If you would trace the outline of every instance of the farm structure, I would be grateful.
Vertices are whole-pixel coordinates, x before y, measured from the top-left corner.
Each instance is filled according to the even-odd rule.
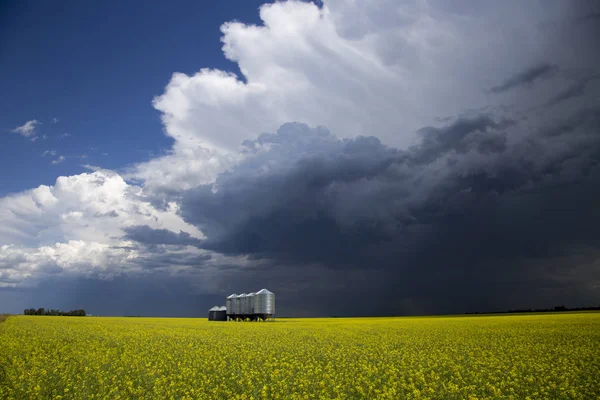
[[[224,306],[214,306],[209,310],[208,319],[210,321],[225,321],[227,320],[227,316],[226,307]]]
[[[257,292],[247,293],[243,293],[239,295],[233,294],[226,298],[226,309],[228,321],[265,321],[274,320],[275,310],[275,294],[266,289],[262,289]]]

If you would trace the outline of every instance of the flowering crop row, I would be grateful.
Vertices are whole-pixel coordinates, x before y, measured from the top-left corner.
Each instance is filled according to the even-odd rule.
[[[592,399],[600,394],[600,313],[563,313],[563,314],[413,318],[306,319],[279,320],[273,323],[243,323],[209,322],[203,319],[120,318],[12,317],[0,325],[0,399],[9,399],[297,399]]]

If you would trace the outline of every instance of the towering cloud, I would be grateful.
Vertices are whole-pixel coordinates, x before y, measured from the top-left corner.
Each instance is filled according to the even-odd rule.
[[[424,128],[422,143],[406,151],[385,147],[375,136],[340,141],[323,128],[312,129],[302,124],[286,124],[274,135],[261,135],[257,140],[244,142],[249,157],[230,172],[220,175],[214,184],[189,191],[183,196],[181,214],[185,220],[198,226],[207,236],[200,247],[231,255],[250,254],[255,258],[268,259],[280,270],[299,265],[321,265],[325,277],[334,269],[335,282],[347,289],[354,288],[347,282],[346,271],[368,271],[371,277],[362,282],[364,290],[391,290],[397,285],[396,301],[381,295],[377,304],[379,310],[389,313],[400,311],[402,301],[431,305],[421,311],[474,309],[481,307],[497,308],[522,301],[548,301],[553,293],[566,293],[580,301],[594,301],[593,290],[600,276],[596,267],[578,265],[577,255],[585,254],[595,260],[600,238],[595,204],[600,200],[600,193],[595,182],[599,179],[600,141],[598,119],[592,125],[575,128],[568,140],[561,136],[547,137],[541,131],[531,136],[523,135],[522,127],[514,123],[496,122],[487,115],[471,119],[462,119],[442,128]],[[586,271],[576,281],[563,279],[579,267]],[[281,286],[294,281],[298,271],[293,267]],[[338,289],[338,294],[351,297],[352,290]],[[443,300],[460,297],[456,303]],[[360,306],[348,299],[346,305]],[[545,262],[552,265],[552,271],[546,269]]]

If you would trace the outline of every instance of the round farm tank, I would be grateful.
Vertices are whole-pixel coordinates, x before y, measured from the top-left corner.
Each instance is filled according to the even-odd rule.
[[[232,314],[234,314],[236,316],[240,314],[240,310],[239,301],[240,303],[239,295],[235,295],[235,296],[232,300]]]
[[[220,309],[219,308],[218,306],[215,306],[210,309],[209,308],[208,320],[210,321],[214,321],[215,319],[216,312]]]
[[[241,293],[243,294],[238,295],[237,311],[237,314],[240,315],[245,315],[246,307],[246,299],[247,295],[245,293]]]
[[[235,294],[236,293],[232,294],[226,298],[226,303],[227,315],[235,315],[233,303],[234,303],[234,299],[238,296]]]
[[[264,320],[272,317],[275,313],[275,295],[271,292],[266,289],[263,289],[255,293],[254,300],[254,314],[258,317]]]
[[[254,313],[254,303],[255,293],[252,292],[247,295],[247,307],[248,315],[253,315]]]
[[[217,308],[214,312],[214,321],[227,321],[226,306],[220,306],[222,307],[217,307]]]

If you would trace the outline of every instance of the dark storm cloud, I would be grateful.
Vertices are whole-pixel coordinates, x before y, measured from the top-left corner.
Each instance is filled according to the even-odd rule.
[[[600,12],[593,12],[579,18],[579,21],[584,22],[595,22],[600,21]]]
[[[493,93],[501,93],[520,86],[529,85],[533,84],[537,80],[549,77],[557,71],[558,67],[555,65],[544,63],[529,68],[509,78],[499,85],[492,87],[489,91]]]
[[[581,78],[576,81],[548,101],[544,104],[548,107],[554,106],[564,101],[574,98],[578,97],[583,96],[588,85],[594,81],[600,79],[600,75],[594,75],[582,78]]]
[[[167,245],[177,245],[181,246],[190,245],[197,245],[201,242],[189,234],[189,233],[181,231],[179,233],[175,233],[166,229],[154,229],[146,225],[135,226],[124,228],[126,234],[124,238],[148,245],[158,245],[162,244]]]
[[[367,315],[373,307],[383,314],[419,312],[456,312],[524,306],[547,306],[552,293],[561,293],[567,301],[597,301],[588,285],[600,281],[600,271],[593,268],[564,284],[556,277],[569,272],[573,251],[589,253],[600,247],[600,189],[596,183],[599,179],[600,144],[598,108],[573,113],[564,123],[566,133],[550,136],[541,128],[532,135],[515,121],[484,115],[459,119],[447,126],[422,128],[420,144],[404,151],[385,146],[373,136],[340,141],[323,128],[311,129],[301,124],[286,124],[275,134],[261,135],[257,140],[244,142],[248,158],[233,170],[219,176],[215,184],[187,192],[182,198],[182,216],[209,236],[200,246],[230,255],[242,254],[270,261],[273,268],[254,272],[243,281],[269,282],[289,295],[290,307],[299,307],[290,288],[302,273],[311,284],[301,285],[315,300],[330,293],[347,299],[330,303],[327,313]],[[359,304],[350,300],[354,290],[371,301]],[[333,285],[327,289],[315,289],[315,281],[328,281]],[[311,308],[318,300],[302,303],[304,312]],[[381,291],[399,293],[392,302]],[[552,263],[553,274],[544,268]]]
[[[569,99],[583,95],[587,82],[581,81],[570,86],[558,94],[547,102],[545,106],[552,106]]]
[[[489,115],[481,115],[474,118],[462,118],[443,128],[428,127],[422,128],[419,132],[422,136],[422,141],[420,145],[416,147],[411,155],[411,162],[418,164],[426,164],[430,163],[444,154],[452,150],[459,153],[466,153],[474,149],[482,153],[492,152],[496,153],[504,151],[506,146],[506,135],[502,132],[500,132],[496,129],[510,126],[510,121],[495,122]]]
[[[583,108],[558,123],[548,127],[542,130],[543,135],[549,137],[569,134],[579,128],[592,133],[597,133],[597,131],[600,126],[600,108]]]
[[[206,253],[202,254],[178,253],[168,252],[165,248],[158,245],[152,245],[143,248],[142,254],[136,258],[135,262],[145,270],[149,270],[161,268],[168,268],[171,266],[188,266],[198,270],[202,270],[206,268],[207,262],[211,260],[212,256]]]

